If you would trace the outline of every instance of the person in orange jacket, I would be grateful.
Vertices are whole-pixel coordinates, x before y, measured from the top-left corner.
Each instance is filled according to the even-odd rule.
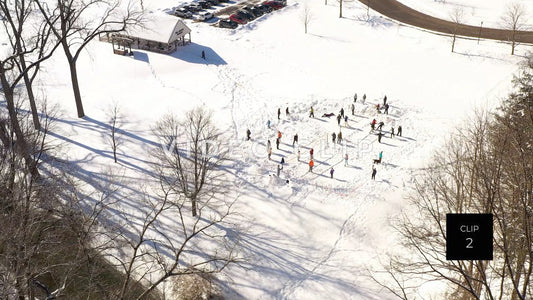
[[[314,165],[314,161],[311,159],[309,163],[309,170],[311,173]]]

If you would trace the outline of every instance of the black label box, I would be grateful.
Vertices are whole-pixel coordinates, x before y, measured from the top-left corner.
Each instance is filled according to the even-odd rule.
[[[493,214],[446,214],[446,260],[493,260]]]

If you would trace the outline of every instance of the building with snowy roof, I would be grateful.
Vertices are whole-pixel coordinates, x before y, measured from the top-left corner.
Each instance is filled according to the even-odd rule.
[[[130,48],[139,49],[168,54],[176,51],[178,46],[183,46],[191,42],[191,29],[187,27],[183,21],[175,17],[162,13],[150,13],[142,24],[133,26],[129,28],[123,33],[107,36],[107,40],[115,44],[117,43]]]

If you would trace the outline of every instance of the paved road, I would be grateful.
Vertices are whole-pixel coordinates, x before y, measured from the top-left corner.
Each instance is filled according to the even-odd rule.
[[[422,13],[410,8],[395,0],[358,0],[365,5],[369,4],[370,8],[390,18],[406,24],[430,30],[447,34],[453,34],[455,30],[457,35],[466,36],[477,38],[479,36],[484,39],[488,39],[506,41],[512,41],[512,31],[501,29],[486,28],[482,27],[480,32],[480,27],[460,24],[458,25],[452,22],[436,18]],[[529,31],[517,31],[515,41],[522,43],[526,43],[533,44],[533,32]]]

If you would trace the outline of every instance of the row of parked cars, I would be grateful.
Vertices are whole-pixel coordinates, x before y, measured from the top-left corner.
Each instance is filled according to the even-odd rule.
[[[174,8],[172,14],[179,17],[193,19],[197,21],[204,21],[212,18],[215,16],[210,12],[203,10],[217,5],[221,2],[226,2],[230,0],[202,0],[197,2],[186,4]]]
[[[238,24],[244,24],[274,10],[278,10],[286,5],[286,0],[270,0],[258,5],[245,7],[230,16],[229,19],[222,19],[218,24],[219,27],[232,29],[237,28]]]

